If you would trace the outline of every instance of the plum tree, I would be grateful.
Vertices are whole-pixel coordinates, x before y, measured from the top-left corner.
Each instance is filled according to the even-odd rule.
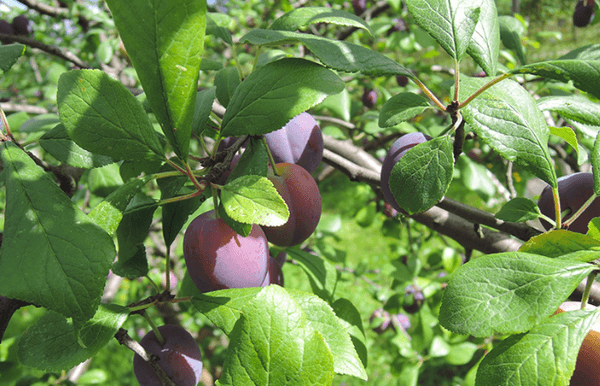
[[[19,15],[13,19],[12,24],[14,31],[15,35],[29,35],[31,32],[30,23],[29,19],[25,16],[23,15]]]
[[[581,172],[559,178],[558,183],[561,211],[568,211],[566,216],[564,216],[563,221],[567,219],[581,207],[593,194],[593,176],[591,173]],[[569,226],[569,230],[576,232],[585,234],[588,230],[588,224],[592,218],[600,216],[600,198],[598,198]],[[555,219],[554,204],[551,187],[547,185],[543,190],[538,201],[538,205],[540,212],[550,218]],[[548,230],[552,227],[548,222],[541,220],[542,225]]]
[[[377,98],[377,93],[375,90],[371,89],[365,89],[361,99],[363,103],[364,106],[368,108],[372,108],[376,105],[378,97]]]
[[[189,274],[196,286],[203,292],[208,292],[221,289],[236,288],[258,287],[263,283],[267,270],[267,259],[269,255],[267,240],[263,231],[258,225],[254,224],[250,233],[247,237],[242,237],[234,231],[220,218],[216,218],[214,211],[209,211],[195,218],[186,230],[183,244],[184,256]]]
[[[594,15],[594,0],[588,1],[584,4],[584,0],[580,0],[576,5],[573,15],[573,22],[574,26],[579,27],[585,27],[590,24],[593,19]]]
[[[151,331],[144,336],[139,344],[149,353],[156,355],[159,359],[157,363],[172,381],[179,386],[196,386],[200,380],[203,366],[201,353],[199,348],[191,334],[181,327],[173,325],[164,325],[157,328],[165,343],[161,345],[154,331]],[[162,384],[159,377],[151,366],[140,356],[136,354],[133,360],[133,367],[135,375],[141,386],[161,386]]]
[[[279,175],[274,175],[269,178],[286,203],[289,209],[290,215],[288,220],[284,225],[276,227],[263,227],[264,231],[269,242],[282,247],[297,245],[306,240],[314,231],[320,219],[322,208],[320,192],[315,181],[308,171],[300,166],[295,164],[285,163],[276,164],[276,169]]]
[[[321,162],[323,154],[323,136],[320,128],[316,120],[308,113],[302,113],[292,119],[282,128],[264,135],[266,141],[276,163],[291,163],[299,165],[306,169],[310,174],[314,173]]]
[[[600,321],[596,321],[592,328],[584,340],[581,347],[578,355],[574,372],[570,382],[570,386],[583,386],[596,385],[600,384],[600,372],[598,368],[598,364],[600,360]],[[581,303],[573,301],[564,301],[555,313],[556,314],[563,312],[578,310],[581,308]],[[588,304],[585,309],[594,309],[597,308]]]
[[[276,284],[282,286],[284,285],[284,279],[283,274],[280,263],[273,257],[269,256],[268,261],[268,266],[267,273],[261,287],[265,287],[271,284]]]
[[[385,198],[390,205],[396,210],[401,212],[402,210],[396,201],[389,187],[389,180],[393,168],[396,164],[406,153],[410,149],[420,143],[426,142],[432,138],[420,132],[415,132],[404,135],[394,142],[387,154],[383,162],[380,178],[380,185]]]

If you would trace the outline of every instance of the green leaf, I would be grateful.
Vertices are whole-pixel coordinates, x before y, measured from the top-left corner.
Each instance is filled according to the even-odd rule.
[[[215,98],[215,86],[198,92],[195,103],[195,108],[192,123],[192,132],[200,137],[209,119],[210,114],[212,110],[213,102]]]
[[[223,206],[222,201],[218,207],[219,215],[228,226],[238,234],[243,237],[247,237],[251,232],[253,228],[253,224],[247,224],[239,222],[233,219],[228,215]]]
[[[366,22],[361,18],[348,12],[331,8],[323,7],[303,7],[292,10],[286,13],[274,21],[268,29],[275,30],[295,31],[303,27],[306,27],[312,24],[323,23],[329,23],[341,26],[352,27],[368,31],[372,36],[372,32]]]
[[[44,371],[59,371],[71,368],[93,356],[111,340],[127,318],[129,310],[125,307],[112,304],[101,304],[93,318],[87,321],[79,331],[79,342],[75,333],[72,323],[57,313],[50,311],[37,321],[20,340],[18,350],[19,360],[22,364]]]
[[[219,18],[224,14],[212,13],[208,12],[206,15],[206,35],[212,35],[218,37],[231,46],[233,45],[233,41],[230,32],[224,27],[220,25],[220,21]]]
[[[524,48],[522,44],[521,39],[525,32],[525,28],[520,20],[512,16],[498,16],[499,23],[500,37],[505,47],[515,52],[516,55],[520,64],[525,65],[527,61]],[[493,73],[488,75],[494,75]]]
[[[391,191],[401,208],[411,214],[422,212],[429,209],[443,198],[452,180],[454,166],[453,149],[453,142],[449,136],[442,136],[419,144],[410,149],[393,167],[389,181]]]
[[[471,56],[474,60],[488,75],[493,76],[496,74],[500,42],[498,14],[494,0],[483,0],[480,5],[480,15],[467,50],[467,54]]]
[[[505,204],[495,216],[497,218],[504,221],[515,222],[523,222],[539,218],[540,214],[541,214],[535,202],[527,198],[521,197],[516,197]]]
[[[600,107],[597,102],[593,102],[587,98],[577,95],[564,95],[562,96],[548,96],[538,99],[537,102],[539,109],[543,111],[552,111],[557,113],[566,118],[574,120],[586,124],[600,126]]]
[[[119,172],[120,168],[118,164],[112,163],[102,167],[93,169],[86,174],[87,186],[91,193],[102,197],[106,197],[115,190],[122,186],[124,182]]]
[[[578,142],[575,131],[570,127],[564,126],[562,127],[550,127],[550,134],[557,136],[564,140],[572,147],[573,147],[577,154],[577,161],[578,165],[582,165],[583,163],[587,161],[587,152],[585,148],[581,145]]]
[[[378,123],[380,127],[391,127],[410,119],[420,114],[427,109],[431,109],[433,108],[429,103],[427,99],[420,95],[410,92],[404,92],[395,95],[384,103],[381,109]]]
[[[308,34],[286,31],[279,31],[254,29],[240,39],[240,43],[247,43],[270,46],[277,45],[283,45],[298,42],[304,44],[326,67],[345,72],[360,72],[365,75],[376,76],[389,76],[402,75],[413,78],[413,74],[407,69],[388,57],[362,46],[343,41],[339,41]]]
[[[268,175],[268,162],[269,162],[267,150],[262,139],[251,137],[248,142],[248,146],[242,154],[240,159],[231,173],[228,180],[232,181],[237,178],[247,175],[253,175],[267,177]]]
[[[206,25],[206,1],[188,0],[161,1],[157,0],[107,0],[117,29],[135,69],[154,113],[164,133],[180,158],[186,158],[189,150],[189,144],[201,61],[204,51],[204,41]]]
[[[239,73],[236,67],[226,67],[216,72],[214,83],[216,87],[216,96],[219,102],[225,107],[227,107],[230,101],[232,96],[237,88],[241,82]]]
[[[152,177],[146,176],[141,178],[133,180],[115,190],[109,195],[88,214],[88,217],[105,230],[109,235],[113,235],[117,228],[123,216],[123,213],[130,202],[133,198],[144,186]]]
[[[600,192],[600,130],[596,137],[593,148],[591,157],[593,180],[594,194],[599,196]]]
[[[19,132],[25,133],[46,132],[55,127],[60,121],[60,120],[57,114],[42,114],[33,117],[22,124],[19,128]]]
[[[591,237],[596,240],[600,242],[600,218],[593,218],[588,225],[588,229],[587,236]]]
[[[480,13],[481,1],[471,0],[458,1],[436,0],[407,0],[405,2],[411,15],[415,19],[416,23],[431,35],[450,56],[456,60],[460,60],[465,53],[471,41]]]
[[[120,83],[101,71],[95,70],[75,70],[64,73],[60,78],[58,86],[57,101],[61,120],[69,136],[81,147],[93,153],[112,157],[118,160],[143,160],[164,157],[162,147],[147,115],[141,105],[131,92]]]
[[[518,249],[522,252],[533,253],[549,257],[560,257],[575,252],[589,250],[600,251],[600,241],[589,236],[565,230],[560,229],[541,234],[530,239]]]
[[[105,156],[91,153],[77,145],[68,135],[64,125],[58,124],[52,129],[45,133],[40,139],[39,144],[44,150],[58,160],[68,165],[87,169],[105,166],[113,162],[112,158]]]
[[[12,44],[8,45],[4,45],[0,46],[0,71],[7,72],[25,52],[26,46],[22,44]]]
[[[320,332],[332,353],[334,364],[334,371],[338,374],[344,374],[351,375],[367,381],[367,376],[366,371],[353,345],[349,335],[345,329],[345,324],[341,322],[332,309],[328,304],[314,295],[298,291],[290,291],[289,293],[302,309],[307,318],[307,322],[309,327]]]
[[[149,270],[147,258],[146,249],[143,244],[140,244],[135,247],[135,251],[126,259],[120,259],[115,262],[112,267],[112,272],[117,275],[129,279],[133,279],[146,276]]]
[[[162,224],[163,236],[166,246],[168,247],[172,244],[191,214],[195,212],[206,199],[204,196],[198,196],[193,198],[162,205]]]
[[[600,99],[600,60],[554,60],[530,64],[526,66],[517,68],[511,71],[511,74],[531,74],[567,83],[572,80],[574,86]]]
[[[594,268],[588,264],[549,258],[543,256],[521,252],[509,252],[488,255],[472,260],[455,271],[444,292],[439,317],[440,324],[454,333],[473,335],[477,337],[485,337],[495,334],[512,334],[527,331],[553,313],[578,285]]]
[[[475,353],[479,350],[479,346],[476,343],[468,342],[463,342],[450,346],[448,354],[445,358],[449,365],[462,366],[468,364],[473,358]]]
[[[5,143],[0,150],[6,174],[6,206],[4,238],[0,251],[0,293],[4,296],[30,302],[58,312],[75,320],[84,321],[92,317],[96,311],[115,252],[113,241],[107,233],[77,208],[46,173],[23,151],[10,143]]]
[[[336,74],[316,63],[307,60],[294,58],[286,58],[267,64],[257,69],[252,73],[236,88],[222,121],[221,136],[259,135],[280,129],[294,117],[319,103],[328,95],[340,93],[344,88],[344,83]]]
[[[545,119],[528,91],[512,80],[505,80],[488,89],[475,99],[462,110],[464,119],[481,139],[499,153],[502,157],[527,169],[552,186],[556,188],[557,182],[552,160],[548,150],[548,142],[549,132]],[[473,78],[461,77],[460,93],[462,101],[490,80],[487,78]]]
[[[559,58],[561,60],[573,59],[584,60],[600,60],[600,44],[589,44],[591,45],[586,45],[575,49],[564,55]]]
[[[233,219],[240,222],[248,224],[256,224],[270,226],[279,226],[285,224],[289,217],[289,211],[284,201],[268,178],[254,175],[247,175],[236,179],[226,184],[221,191],[221,199],[226,213]]]
[[[339,279],[339,273],[331,263],[320,257],[300,250],[296,248],[289,248],[285,250],[289,257],[295,260],[305,272],[308,277],[313,293],[329,303],[333,301],[334,296]]]
[[[525,334],[512,336],[499,343],[483,359],[477,372],[476,386],[511,385],[568,385],[574,370],[579,350],[583,341],[600,314],[596,311],[581,310],[561,313],[548,319]]]
[[[221,385],[304,385],[308,386],[331,385],[334,369],[334,363],[332,354],[320,333],[309,326],[304,311],[284,289],[276,284],[265,288],[243,307],[241,318],[236,324],[230,336],[230,342],[220,382]]]
[[[366,369],[368,361],[368,354],[366,346],[366,339],[361,316],[359,312],[353,304],[348,299],[340,298],[335,301],[332,305],[334,311],[338,317],[344,328],[349,334],[356,351],[363,365]]]
[[[478,193],[484,200],[488,200],[496,194],[496,187],[490,175],[493,175],[490,170],[483,165],[473,161],[467,156],[461,156],[456,160],[455,169],[458,169],[460,173],[460,179],[464,186],[471,191]]]
[[[195,295],[191,301],[195,308],[206,316],[220,329],[227,335],[230,335],[237,321],[241,316],[243,307],[254,298],[263,288],[248,288],[230,289],[215,291],[208,293]]]

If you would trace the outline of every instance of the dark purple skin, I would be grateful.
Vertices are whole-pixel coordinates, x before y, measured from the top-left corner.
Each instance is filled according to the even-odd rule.
[[[381,324],[373,328],[373,331],[379,334],[384,332],[391,327],[392,327],[390,314],[382,308],[380,308],[375,310],[372,314],[370,318],[371,323],[378,318],[382,319]]]
[[[0,20],[0,34],[14,35],[14,30],[12,25],[8,22],[4,20]],[[9,43],[3,39],[0,42],[4,44]]]
[[[269,179],[284,200],[288,207],[290,214],[288,221],[283,226],[271,227],[263,227],[264,233],[266,234],[268,241],[278,246],[285,247],[298,245],[305,241],[315,230],[321,217],[322,207],[321,198],[317,183],[311,175],[305,169],[298,165],[287,163],[276,164],[279,176],[270,176]]]
[[[400,18],[395,18],[393,19],[392,20],[393,24],[387,32],[387,36],[388,36],[395,32],[409,32],[409,29],[404,20]]]
[[[276,257],[275,259],[279,264],[282,267],[287,260],[287,254],[285,251],[281,251]]]
[[[560,199],[561,211],[570,210],[570,214],[562,218],[563,222],[569,218],[571,214],[575,213],[593,194],[593,177],[591,173],[587,173],[581,172],[562,177],[558,179],[558,187]],[[568,228],[571,231],[579,233],[586,234],[588,230],[588,224],[594,217],[600,217],[600,198],[596,198],[593,202]],[[552,194],[551,186],[546,186],[542,192],[538,201],[538,206],[541,213],[554,220],[555,218],[554,200]],[[546,230],[553,228],[548,222],[539,219]]]
[[[588,4],[584,4],[584,1],[580,0],[576,5],[575,10],[573,14],[573,22],[574,26],[579,27],[585,27],[590,24],[593,19],[594,15],[594,2],[588,2]]]
[[[403,306],[404,310],[408,313],[413,314],[417,312],[420,309],[424,302],[424,295],[421,289],[413,285],[408,285],[410,286],[405,287],[405,300]]]
[[[275,284],[284,287],[284,279],[282,271],[281,266],[277,260],[269,256],[268,261],[268,266],[267,273],[261,287],[265,287],[271,284]]]
[[[381,173],[381,181],[380,183],[383,194],[389,204],[395,209],[400,212],[402,212],[402,210],[396,201],[389,187],[389,181],[391,174],[393,168],[400,159],[405,155],[407,151],[418,144],[425,142],[432,138],[419,132],[415,132],[404,135],[394,142],[394,143],[389,150],[383,162]]]
[[[367,0],[352,0],[352,4],[354,12],[356,15],[360,15],[366,11],[367,7]]]
[[[405,87],[407,86],[409,82],[409,78],[407,76],[397,75],[396,78],[397,84],[401,87]]]
[[[210,211],[199,216],[191,222],[184,235],[184,256],[189,274],[196,286],[204,293],[222,289],[237,288],[259,287],[263,282],[267,271],[267,260],[269,253],[267,240],[264,232],[258,225],[254,224],[248,237],[242,237],[234,231],[221,219],[216,219],[214,211]]]
[[[170,379],[179,386],[196,386],[200,380],[203,366],[201,352],[193,337],[185,330],[179,326],[171,325],[164,325],[157,328],[165,341],[164,346],[161,346],[153,330],[146,334],[140,343],[146,351],[159,357],[158,365],[162,368]],[[136,354],[133,360],[133,366],[134,372],[138,381],[141,386],[163,386],[159,378],[152,367],[146,362],[140,356]]]
[[[264,135],[266,141],[276,163],[290,163],[300,165],[311,174],[315,172],[322,160],[323,150],[323,137],[320,127],[315,119],[309,114],[305,112],[295,117],[291,120],[282,128]]]
[[[406,330],[410,328],[411,326],[410,320],[409,320],[408,316],[400,313],[399,314],[395,314],[391,316],[391,321],[395,329],[401,329],[399,328]]]
[[[29,19],[25,16],[23,15],[19,15],[13,19],[12,24],[14,31],[16,35],[23,35],[25,36],[31,34],[31,31]]]
[[[367,108],[372,108],[376,105],[377,101],[377,93],[375,90],[371,89],[366,89],[363,94],[362,98],[361,99],[363,103],[363,105]]]

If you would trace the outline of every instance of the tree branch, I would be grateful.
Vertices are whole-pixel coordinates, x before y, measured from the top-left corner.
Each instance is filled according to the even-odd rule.
[[[39,2],[35,0],[17,0],[21,3],[31,9],[35,10],[40,13],[45,15],[54,17],[61,16],[66,17],[68,14],[68,9],[55,7]]]
[[[73,63],[81,68],[91,68],[89,65],[74,54],[68,51],[64,51],[57,47],[48,45],[29,37],[14,35],[4,34],[0,33],[0,40],[10,43],[20,43],[30,47],[39,49],[50,54],[61,58]]]
[[[21,111],[32,114],[45,114],[50,111],[42,107],[27,105],[11,103],[9,102],[5,103],[0,103],[0,107],[3,111],[8,112],[21,112]]]

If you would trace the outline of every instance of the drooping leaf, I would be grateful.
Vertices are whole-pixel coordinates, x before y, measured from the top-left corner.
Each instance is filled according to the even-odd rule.
[[[356,351],[360,358],[363,366],[366,368],[368,363],[368,352],[366,346],[366,339],[361,315],[352,302],[344,298],[339,298],[332,305],[333,308],[340,321],[350,336]]]
[[[519,61],[519,63],[523,65],[527,63],[525,51],[521,39],[525,32],[525,29],[522,23],[516,18],[512,16],[502,16],[498,17],[499,23],[500,36],[503,43],[506,48],[512,50],[516,55]],[[495,74],[487,74],[492,76]]]
[[[367,23],[361,18],[348,12],[336,9],[325,7],[301,7],[288,12],[277,19],[270,25],[268,29],[275,30],[296,31],[300,28],[319,23],[329,23],[341,26],[352,27],[359,29],[363,29],[367,31],[372,35],[372,33]]]
[[[550,258],[543,256],[521,252],[507,252],[488,255],[472,260],[455,271],[444,292],[439,316],[440,324],[451,331],[461,334],[469,334],[479,337],[489,336],[493,334],[513,334],[527,331],[553,313],[578,285],[594,268],[589,264]]]
[[[588,157],[587,151],[583,146],[579,144],[575,131],[571,127],[565,126],[560,127],[550,127],[550,134],[557,136],[561,138],[571,146],[576,151],[577,155],[577,161],[578,165],[581,165],[587,161]]]
[[[586,45],[575,49],[564,55],[559,58],[561,60],[575,59],[582,60],[600,60],[600,44],[589,44],[591,45]]]
[[[47,132],[41,137],[39,142],[41,147],[47,152],[55,158],[60,161],[71,166],[89,169],[104,166],[114,162],[112,158],[102,155],[94,154],[78,146],[68,135],[64,125],[58,123],[54,128]]]
[[[192,213],[194,213],[205,200],[205,196],[198,196],[193,198],[162,205],[162,220],[163,236],[166,246],[170,246],[174,242],[176,237]]]
[[[536,219],[541,215],[536,203],[529,199],[522,197],[516,197],[505,204],[495,216],[497,218],[504,221],[515,222],[523,222]]]
[[[297,32],[254,29],[240,39],[241,43],[248,43],[261,45],[274,46],[299,42],[307,46],[310,50],[325,66],[339,71],[350,72],[360,72],[365,75],[376,76],[388,76],[403,75],[411,78],[415,76],[407,69],[388,57],[367,48],[355,44]]]
[[[500,38],[499,33],[499,24],[497,11],[495,1],[491,0],[483,0],[480,5],[480,15],[467,50],[467,54],[471,56],[478,65],[490,76],[495,76],[496,72],[499,53]]]
[[[422,212],[429,209],[443,198],[452,180],[454,167],[453,148],[453,142],[449,136],[442,136],[419,144],[409,150],[396,164],[393,168],[390,177],[390,189],[400,207],[410,214]]]
[[[274,285],[265,288],[243,307],[241,317],[234,327],[230,335],[231,342],[228,349],[222,375],[219,381],[223,385],[259,385],[263,386],[288,384],[312,386],[331,385],[334,371],[333,356],[322,335],[308,325],[305,314],[302,309],[282,287]]]
[[[557,180],[552,161],[548,149],[549,130],[545,120],[535,101],[528,92],[515,81],[507,79],[491,87],[476,98],[462,110],[463,117],[482,141],[488,144],[504,158],[524,167],[552,186],[557,186]],[[486,78],[472,78],[462,77],[460,88],[461,99],[464,100],[487,82]]]
[[[105,73],[97,70],[74,70],[62,74],[59,80],[57,98],[58,107],[61,120],[69,136],[81,147],[93,153],[108,156],[118,160],[146,160],[164,157],[162,147],[156,135],[148,116],[136,98],[119,82],[113,79]]]
[[[154,113],[162,128],[165,135],[174,148],[177,155],[182,158],[187,158],[201,61],[204,51],[204,40],[206,25],[206,1],[186,0],[163,1],[157,0],[133,0],[129,1],[107,0],[117,29],[140,80]]]
[[[427,99],[420,95],[410,92],[406,92],[402,93],[398,93],[384,103],[381,109],[379,117],[379,127],[391,127],[410,119],[420,114],[425,110],[433,108],[429,103]]]
[[[534,63],[521,67],[515,69],[510,72],[513,74],[534,74],[545,78],[557,80],[566,83],[572,80],[574,86],[581,90],[589,93],[597,98],[600,98],[600,60],[553,60],[550,61]]]
[[[564,95],[562,96],[549,96],[543,97],[537,100],[538,107],[543,111],[550,111],[555,112],[566,118],[567,118],[591,125],[600,126],[600,108],[597,103],[593,102],[589,99],[578,95]]]
[[[246,175],[227,183],[221,190],[221,198],[225,210],[230,217],[237,221],[248,224],[256,224],[270,226],[279,226],[285,224],[289,217],[289,211],[285,202],[278,193],[270,180],[265,177],[250,175]]]
[[[285,58],[267,64],[255,70],[236,88],[223,118],[221,129],[221,136],[238,136],[246,134],[253,135],[265,134],[281,128],[294,117],[319,103],[328,95],[339,93],[344,89],[344,83],[336,74],[316,63],[307,60],[294,58]]]
[[[214,82],[216,89],[216,96],[219,102],[225,107],[227,107],[230,101],[232,96],[237,88],[241,82],[240,77],[238,70],[234,67],[225,67],[216,73]]]
[[[96,311],[115,252],[113,241],[107,233],[76,207],[54,182],[24,151],[9,143],[5,143],[0,149],[6,175],[6,209],[4,235],[0,257],[0,293],[5,296],[31,302],[82,322],[92,317]]]
[[[548,319],[525,334],[512,336],[499,343],[483,359],[478,368],[476,380],[476,386],[509,385],[568,385],[575,368],[575,364],[582,342],[600,314],[598,311],[581,310],[561,313]]]
[[[480,15],[481,1],[471,0],[457,1],[435,0],[407,0],[406,4],[411,15],[419,26],[429,33],[452,58],[460,60],[468,48]]]
[[[59,371],[71,368],[93,356],[111,340],[127,318],[130,309],[113,304],[101,304],[93,318],[89,320],[80,328],[78,340],[72,323],[57,313],[50,311],[37,321],[20,340],[18,349],[19,361],[23,364],[43,371]]]
[[[26,46],[22,44],[12,44],[8,45],[4,45],[0,46],[0,71],[7,72],[25,52]]]
[[[218,37],[231,46],[233,42],[230,32],[226,28],[221,25],[221,18],[226,15],[219,13],[214,13],[208,12],[206,15],[207,22],[206,29],[206,34],[216,36]]]

